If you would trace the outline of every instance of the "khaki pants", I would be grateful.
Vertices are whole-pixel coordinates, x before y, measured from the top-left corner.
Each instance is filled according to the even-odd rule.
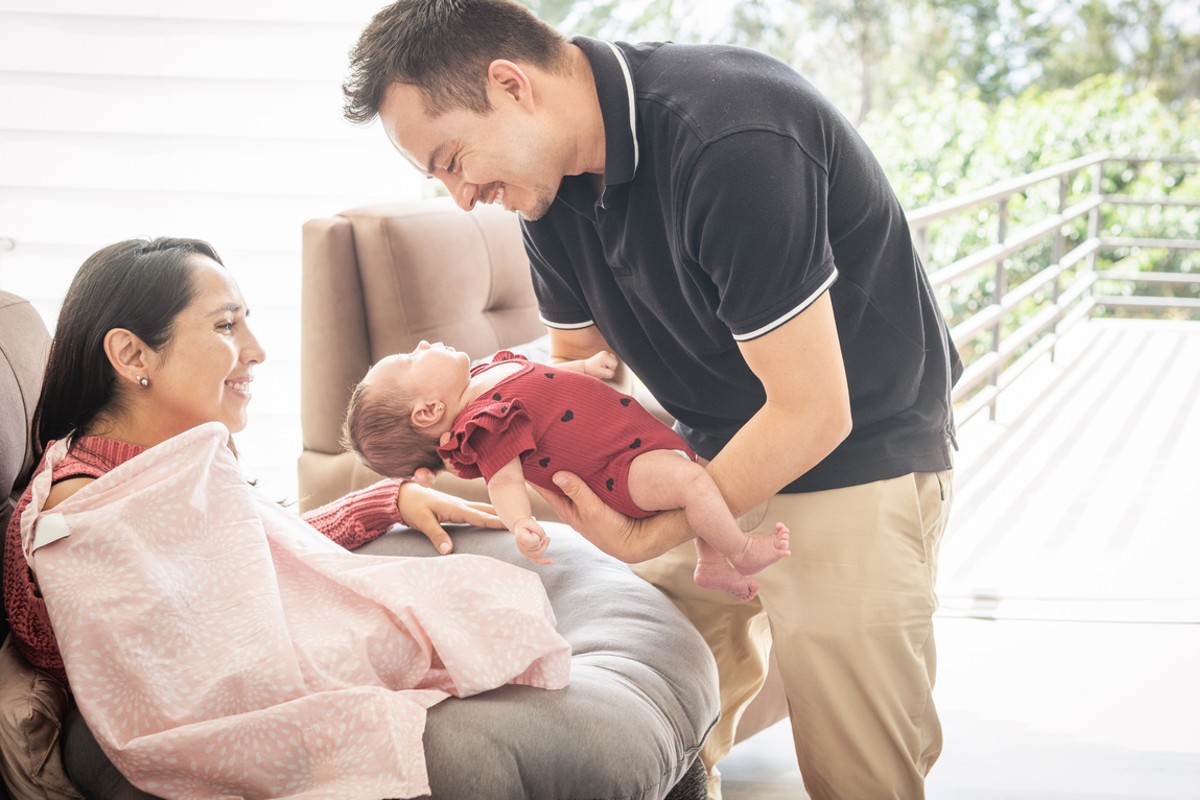
[[[695,548],[690,542],[636,568],[641,575],[664,591],[696,625],[716,655],[723,716],[707,738],[700,755],[710,773],[710,797],[720,798],[718,762],[730,752],[740,714],[762,685],[770,649],[774,645],[788,700],[798,762],[807,791],[814,800],[899,798],[910,800],[924,797],[924,778],[941,751],[941,730],[931,694],[937,668],[932,625],[937,552],[953,496],[950,472],[916,474],[838,490],[776,496],[738,521],[746,532],[768,536],[778,520],[790,526],[792,555],[759,573],[759,597],[748,603],[694,585]]]

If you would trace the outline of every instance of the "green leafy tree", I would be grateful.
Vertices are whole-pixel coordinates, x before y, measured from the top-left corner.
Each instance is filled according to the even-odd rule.
[[[1200,29],[1196,25],[1196,4],[1180,0],[1075,0],[1060,6],[1051,23],[1030,46],[1030,60],[1037,68],[1039,82],[1051,88],[1071,86],[1095,74],[1122,74],[1136,87],[1152,86],[1167,101],[1200,98]]]
[[[961,94],[955,81],[947,76],[935,91],[898,102],[890,113],[876,112],[859,128],[884,166],[906,209],[916,209],[1103,149],[1120,156],[1187,155],[1200,157],[1200,101],[1166,103],[1150,87],[1132,91],[1123,76],[1096,76],[1073,87],[1046,90],[1036,86],[989,106],[976,90]],[[1116,159],[1105,170],[1101,190],[1107,194],[1200,198],[1200,165],[1127,163]],[[1103,230],[1114,236],[1195,239],[1200,235],[1200,208],[1107,206],[1101,222]],[[997,218],[994,206],[937,222],[931,231],[929,268],[935,271],[995,241]],[[1106,254],[1101,268],[1118,262],[1124,270],[1200,273],[1200,252],[1144,249]],[[993,270],[985,266],[944,292],[942,299],[953,322],[961,321],[990,302],[996,291]],[[1011,231],[1030,226],[1058,210],[1058,188],[1053,181],[1009,203],[1008,222]],[[1052,263],[1050,238],[1016,254],[1008,263],[1009,287],[1016,287]],[[1194,286],[1140,286],[1125,283],[1102,287],[1107,291],[1195,295]],[[1077,173],[1068,189],[1071,199],[1092,191],[1090,172]],[[1081,219],[1065,230],[1068,250],[1086,237],[1086,223]],[[1023,323],[1043,296],[1039,295],[1010,320],[1010,328]],[[988,342],[982,338],[964,354],[986,350]],[[1197,316],[1175,311],[1176,316]]]
[[[768,52],[799,69],[855,120],[886,168],[906,208],[914,209],[1098,150],[1137,154],[1200,154],[1200,26],[1195,25],[1195,0],[918,0],[901,5],[875,0],[752,0],[724,6],[697,0],[654,0],[636,5],[616,0],[528,0],[537,13],[565,30],[612,39],[663,39],[737,43]],[[1200,195],[1196,167],[1113,164],[1103,176],[1105,193]],[[1200,223],[1198,210],[1135,207],[1106,209],[1104,226],[1112,234],[1196,238]],[[983,209],[937,224],[930,245],[930,267],[936,269],[996,240],[995,210]],[[952,319],[960,320],[985,305],[996,290],[994,276],[986,270],[946,292]],[[1112,255],[1123,267],[1200,273],[1197,253],[1134,251]],[[1015,199],[1007,210],[1012,230],[1036,222],[1058,208],[1058,187],[1049,185]],[[1011,258],[1008,278],[1015,287],[1051,262],[1048,239]],[[1091,190],[1089,174],[1081,174],[1068,187],[1074,197]],[[1079,242],[1086,233],[1082,221],[1067,230],[1069,242]]]
[[[901,4],[875,0],[756,0],[727,4],[690,0],[650,0],[636,4],[618,0],[525,0],[542,17],[568,31],[614,39],[662,39],[740,44],[767,52],[792,65],[822,88],[850,117],[861,122],[874,108],[887,110],[910,95],[936,90],[946,76],[990,105],[1018,95],[1035,84],[1044,89],[1069,87],[1097,75],[1123,75],[1132,89],[1151,87],[1168,103],[1200,98],[1200,26],[1196,26],[1196,0],[916,0]]]

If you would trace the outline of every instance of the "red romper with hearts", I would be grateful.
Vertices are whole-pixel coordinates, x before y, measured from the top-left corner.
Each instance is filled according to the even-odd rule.
[[[658,449],[678,451],[694,462],[696,455],[678,435],[629,396],[619,392],[597,378],[535,362],[502,350],[488,363],[471,368],[472,377],[505,361],[525,361],[523,368],[498,382],[488,393],[471,402],[455,421],[450,441],[438,451],[462,478],[490,477],[514,458],[521,458],[526,481],[561,494],[550,478],[556,471],[567,470],[577,474],[608,505],[630,517],[641,518],[654,514],[635,505],[628,492],[629,463],[642,453]]]

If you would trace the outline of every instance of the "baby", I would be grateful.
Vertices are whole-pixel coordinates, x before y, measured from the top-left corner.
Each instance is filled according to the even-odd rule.
[[[413,352],[388,356],[373,366],[352,394],[345,426],[345,443],[372,469],[388,477],[411,477],[421,468],[435,472],[448,467],[464,478],[484,477],[494,509],[514,536],[520,552],[537,563],[551,563],[544,555],[550,539],[532,515],[525,482],[558,492],[550,477],[560,469],[576,473],[610,506],[632,518],[643,518],[663,510],[682,509],[696,537],[698,559],[694,577],[699,586],[725,591],[745,601],[757,595],[758,583],[748,577],[789,554],[789,529],[778,523],[772,536],[750,537],[737,526],[717,487],[685,442],[635,401],[600,380],[613,377],[618,359],[605,351],[585,360],[544,365],[503,350],[488,363],[471,368],[468,356],[442,344],[422,341]]]

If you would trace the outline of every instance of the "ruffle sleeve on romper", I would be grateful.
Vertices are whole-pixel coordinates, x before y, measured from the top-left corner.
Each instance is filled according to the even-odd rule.
[[[483,477],[488,480],[500,469],[515,458],[523,457],[536,449],[532,420],[519,399],[504,399],[483,404],[469,410],[455,423],[450,441],[438,450],[439,456],[448,461],[460,477],[469,478]]]

